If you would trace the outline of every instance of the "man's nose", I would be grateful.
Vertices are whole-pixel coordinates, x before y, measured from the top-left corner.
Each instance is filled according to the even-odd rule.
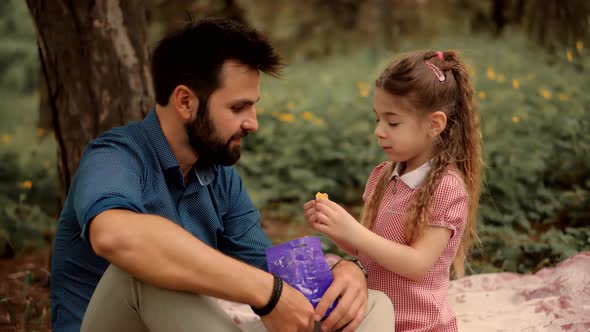
[[[245,120],[242,125],[243,129],[248,131],[255,132],[258,130],[258,123],[256,113],[254,112],[252,116]]]

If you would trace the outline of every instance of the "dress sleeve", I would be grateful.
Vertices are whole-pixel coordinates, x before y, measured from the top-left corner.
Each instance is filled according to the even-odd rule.
[[[382,172],[384,171],[385,167],[385,166],[389,164],[388,162],[384,162],[375,167],[368,178],[362,198],[366,202],[369,197],[374,190],[378,182]]]
[[[430,225],[447,228],[452,231],[451,238],[458,236],[462,236],[466,224],[469,207],[469,203],[468,194],[463,181],[458,175],[452,174],[445,174],[434,195],[433,206]]]

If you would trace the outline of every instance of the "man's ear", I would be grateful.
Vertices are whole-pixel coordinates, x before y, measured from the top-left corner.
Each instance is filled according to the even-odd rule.
[[[435,112],[430,114],[429,129],[429,135],[432,137],[437,137],[446,127],[447,121],[447,117],[445,113],[441,111],[437,111]]]
[[[199,102],[198,98],[194,92],[188,87],[184,85],[178,85],[174,90],[171,96],[171,102],[173,103],[175,110],[180,117],[182,119],[187,122],[192,121],[196,116],[197,111],[199,106]]]

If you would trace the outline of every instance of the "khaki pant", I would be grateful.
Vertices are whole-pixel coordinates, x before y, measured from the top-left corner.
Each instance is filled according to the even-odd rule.
[[[125,272],[112,265],[105,272],[98,285],[86,311],[81,330],[85,332],[120,331],[132,332],[189,331],[205,331],[209,332],[224,331],[266,331],[261,321],[248,322],[239,326],[235,324],[225,312],[218,306],[215,300],[210,297],[158,288],[137,280]],[[383,293],[370,290],[367,311],[365,318],[357,331],[369,331],[373,332],[384,331],[390,332],[394,330],[393,307],[388,297]]]

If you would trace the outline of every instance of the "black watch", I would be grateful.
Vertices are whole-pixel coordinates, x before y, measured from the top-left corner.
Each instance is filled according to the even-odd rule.
[[[366,279],[367,278],[368,280],[368,274],[366,270],[362,264],[357,258],[353,257],[348,260],[354,263],[360,268],[363,273]]]
[[[345,260],[348,261],[352,262],[360,268],[366,278],[368,279],[368,274],[366,270],[362,264],[357,258],[353,257],[349,259],[342,259],[332,266],[331,269],[332,270],[340,263]]]

